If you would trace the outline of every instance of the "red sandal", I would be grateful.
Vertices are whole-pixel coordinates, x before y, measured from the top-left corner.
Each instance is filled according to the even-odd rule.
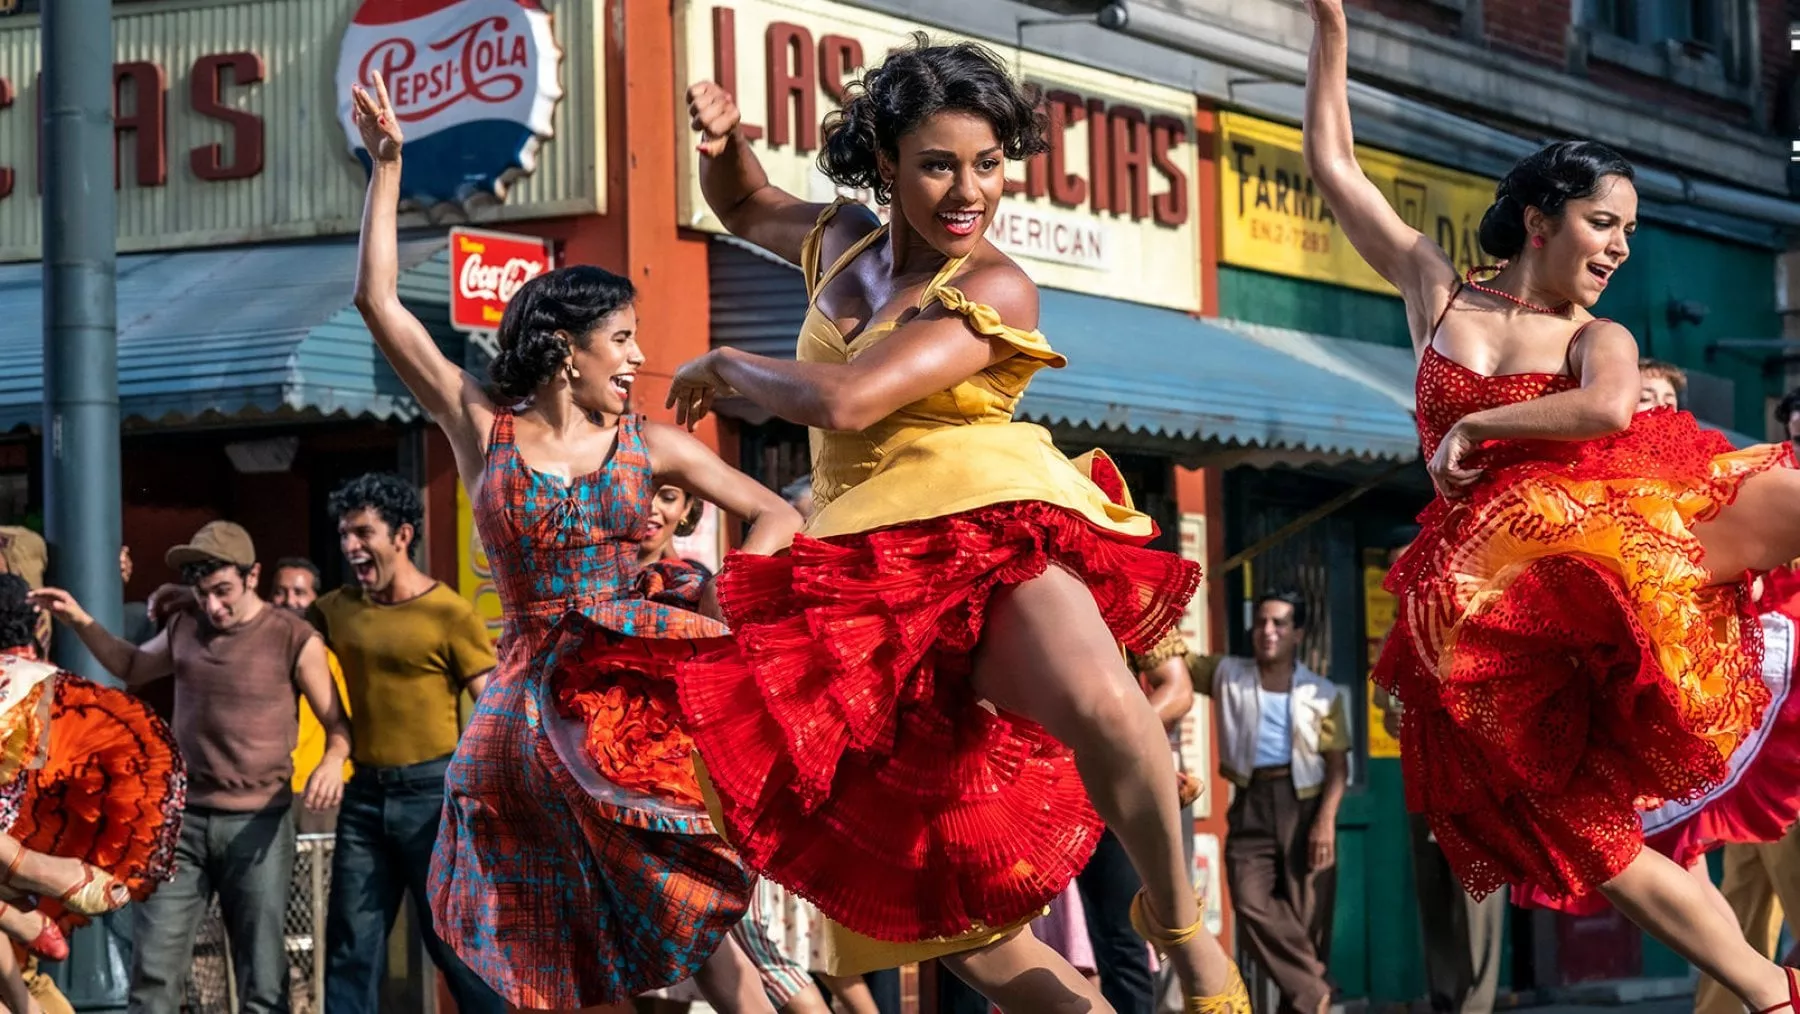
[[[1759,1011],[1754,1014],[1769,1014],[1786,1009],[1791,1009],[1796,1014],[1800,1014],[1800,972],[1793,968],[1784,968],[1788,981],[1788,1000]]]

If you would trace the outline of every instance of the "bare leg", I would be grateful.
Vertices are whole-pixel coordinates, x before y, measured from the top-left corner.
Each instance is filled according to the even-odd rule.
[[[1730,909],[1712,901],[1693,875],[1662,854],[1645,848],[1622,873],[1600,887],[1604,894],[1635,923],[1735,993],[1754,1012],[1788,1001],[1789,995],[1787,974],[1749,945]]]
[[[1688,871],[1700,885],[1710,904],[1727,919],[1738,925],[1738,918],[1727,899],[1711,879],[1704,855],[1692,861],[1688,867]]]
[[[0,884],[60,900],[73,891],[69,906],[90,916],[121,906],[130,899],[127,889],[104,871],[78,860],[45,854],[24,848],[18,840],[9,835],[0,835],[0,869],[7,871],[0,879]]]
[[[776,1014],[765,995],[757,969],[751,960],[730,936],[726,936],[719,947],[694,974],[694,980],[706,1002],[722,1014]]]
[[[0,931],[16,940],[41,957],[53,960],[61,960],[67,953],[66,941],[60,931],[56,929],[49,919],[37,912],[24,910],[9,904],[0,903]]]
[[[991,600],[975,662],[974,689],[997,707],[1037,722],[1073,750],[1080,775],[1100,816],[1121,842],[1139,875],[1155,922],[1174,931],[1199,921],[1198,903],[1187,873],[1174,768],[1163,727],[1128,670],[1087,586],[1069,572],[1053,567],[1038,578],[998,591]],[[1168,954],[1188,998],[1224,993],[1231,984],[1232,964],[1216,940],[1204,931]]]
[[[1775,569],[1800,557],[1800,512],[1793,509],[1800,500],[1800,469],[1776,469],[1751,477],[1741,484],[1736,500],[1693,528],[1705,550],[1703,561],[1718,584],[1740,580],[1746,571]]]
[[[0,946],[0,1000],[12,1014],[40,1014],[41,1009],[31,995],[23,976],[23,968],[11,946]]]
[[[1038,940],[1026,929],[1021,929],[992,945],[940,958],[940,963],[1008,1014],[1111,1014],[1115,1010],[1103,999],[1097,987],[1075,969],[1052,948]]]
[[[867,984],[858,976],[845,976],[821,975],[838,1007],[846,1014],[880,1014],[879,1009]]]

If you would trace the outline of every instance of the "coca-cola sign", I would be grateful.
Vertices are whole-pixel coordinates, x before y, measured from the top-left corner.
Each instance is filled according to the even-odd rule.
[[[548,242],[539,238],[457,227],[450,232],[451,319],[453,327],[463,331],[488,332],[497,330],[507,303],[524,283],[553,268],[553,250]]]
[[[550,17],[537,0],[363,0],[345,33],[337,73],[338,114],[352,154],[367,167],[369,160],[351,116],[351,85],[370,85],[377,71],[384,77],[406,136],[402,200],[414,206],[502,200],[510,181],[535,169],[537,148],[552,135],[552,115],[562,92],[558,79],[561,58]]]

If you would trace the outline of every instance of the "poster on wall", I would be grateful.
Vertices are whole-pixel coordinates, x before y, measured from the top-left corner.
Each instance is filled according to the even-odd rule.
[[[1230,112],[1219,115],[1218,174],[1220,182],[1221,262],[1273,273],[1389,294],[1396,292],[1354,251],[1314,184],[1302,154],[1299,129]],[[1494,198],[1496,181],[1359,145],[1356,150],[1361,168],[1406,222],[1445,249],[1460,271],[1486,262],[1476,239],[1481,218]]]
[[[456,484],[458,558],[458,592],[471,603],[487,625],[491,636],[498,639],[502,628],[502,608],[491,567],[473,520],[471,507],[465,490],[460,482]]]
[[[1203,915],[1207,931],[1217,937],[1223,930],[1223,907],[1222,854],[1220,838],[1213,834],[1196,832],[1194,836],[1196,879],[1203,893],[1204,910]]]
[[[1387,635],[1395,622],[1398,600],[1382,586],[1388,573],[1384,567],[1370,566],[1363,569],[1368,667],[1372,671]],[[1368,757],[1395,759],[1401,756],[1399,741],[1387,730],[1386,713],[1387,695],[1370,680],[1367,686]]]

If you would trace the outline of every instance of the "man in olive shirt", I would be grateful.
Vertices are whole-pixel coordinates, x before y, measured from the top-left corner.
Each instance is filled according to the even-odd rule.
[[[504,1009],[498,997],[456,957],[433,930],[425,881],[442,813],[445,773],[461,733],[459,702],[464,689],[478,696],[496,660],[485,624],[465,599],[418,569],[409,555],[424,517],[417,489],[395,475],[369,474],[350,481],[331,495],[329,510],[338,523],[340,546],[357,582],[318,598],[307,613],[341,663],[350,699],[354,769],[339,812],[326,933],[326,1009],[333,1014],[375,1014],[379,1009],[387,941],[403,892],[411,892],[421,938],[445,978],[460,1014],[498,1014]]]

